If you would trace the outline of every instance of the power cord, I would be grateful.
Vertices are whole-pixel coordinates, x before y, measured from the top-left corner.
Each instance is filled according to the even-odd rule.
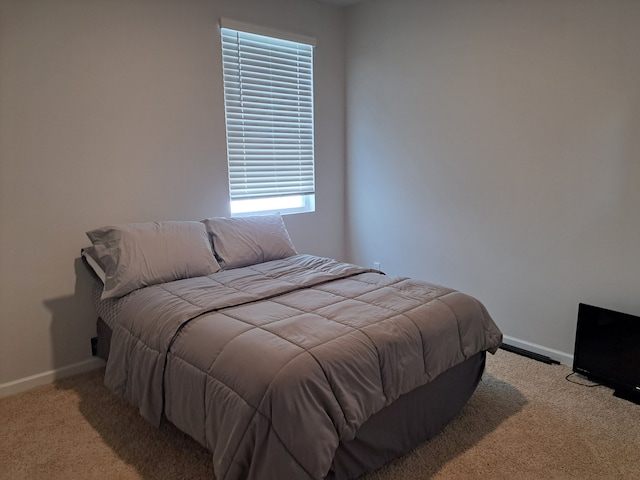
[[[573,380],[569,379],[578,373],[572,372],[567,375],[566,374],[565,380],[569,381],[569,382],[580,386],[592,388],[593,387],[597,387],[604,386],[604,385],[597,383],[589,384],[577,382]]]

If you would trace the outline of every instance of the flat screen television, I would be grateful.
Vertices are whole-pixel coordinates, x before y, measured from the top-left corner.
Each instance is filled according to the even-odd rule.
[[[582,303],[579,304],[574,355],[573,371],[586,377],[591,380],[614,389],[614,395],[640,404],[640,317]]]

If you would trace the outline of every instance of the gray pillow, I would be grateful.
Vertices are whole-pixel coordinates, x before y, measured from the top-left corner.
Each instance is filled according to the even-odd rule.
[[[168,222],[136,223],[103,227],[86,233],[93,245],[96,260],[104,269],[105,275],[102,299],[122,296],[142,287],[180,279],[208,275],[221,269],[213,254],[208,234],[203,224],[195,221],[166,221]]]
[[[203,220],[212,239],[214,252],[219,263],[223,269],[231,269],[288,257],[298,254],[291,240],[281,215],[270,215],[227,218],[219,217]]]
[[[104,285],[106,277],[105,268],[99,256],[98,255],[94,246],[89,246],[81,249],[81,255],[100,281]]]

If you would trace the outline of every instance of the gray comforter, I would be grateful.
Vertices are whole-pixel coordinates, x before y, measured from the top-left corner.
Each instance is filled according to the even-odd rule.
[[[299,255],[285,259],[144,288],[126,304],[114,326],[105,380],[109,388],[138,407],[145,419],[158,426],[162,415],[212,451],[217,480],[246,479],[317,479],[326,476],[340,441],[351,439],[360,425],[399,396],[428,382],[444,371],[483,350],[495,351],[503,337],[481,303],[469,296],[450,289],[405,278],[390,277],[355,266],[313,256]]]

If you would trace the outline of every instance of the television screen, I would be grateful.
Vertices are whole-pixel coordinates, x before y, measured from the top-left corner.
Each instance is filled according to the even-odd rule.
[[[585,304],[579,304],[573,371],[581,374],[592,380],[627,393],[640,395],[640,317]]]

